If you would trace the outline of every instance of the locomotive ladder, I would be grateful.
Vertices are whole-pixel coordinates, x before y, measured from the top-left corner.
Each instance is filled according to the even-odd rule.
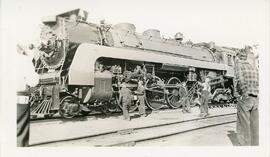
[[[188,91],[183,97],[182,96],[181,103],[182,103],[184,99],[182,99],[188,97],[190,100],[192,95],[193,96],[196,91],[197,90],[199,85],[197,81]]]
[[[186,95],[187,96],[189,97],[194,94],[196,90],[197,90],[199,85],[197,81],[190,89]]]

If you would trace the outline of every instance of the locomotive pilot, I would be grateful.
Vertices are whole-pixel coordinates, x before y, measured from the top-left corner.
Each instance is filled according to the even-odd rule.
[[[143,85],[143,81],[139,80],[138,82],[138,86],[136,91],[135,92],[135,93],[138,97],[139,101],[139,105],[138,109],[139,107],[139,112],[140,116],[146,116],[145,105],[144,96],[145,98],[145,89]]]
[[[122,103],[123,119],[125,120],[129,120],[130,122],[130,117],[128,109],[131,104],[132,99],[132,95],[131,90],[130,90],[126,87],[126,83],[122,83],[121,86],[122,88],[120,90],[120,103]]]

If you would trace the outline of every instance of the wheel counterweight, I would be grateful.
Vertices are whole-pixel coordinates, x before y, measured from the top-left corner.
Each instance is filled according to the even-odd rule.
[[[175,77],[173,77],[169,79],[166,85],[166,98],[168,105],[172,108],[178,108],[182,106],[183,99],[185,95],[186,91],[187,92],[185,88],[181,85],[181,81],[177,78]]]

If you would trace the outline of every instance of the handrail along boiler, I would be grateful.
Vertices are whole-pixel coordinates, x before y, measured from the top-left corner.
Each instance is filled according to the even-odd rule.
[[[35,70],[39,75],[39,83],[32,95],[31,112],[32,116],[46,115],[49,116],[58,112],[62,117],[71,118],[79,114],[87,114],[92,110],[98,108],[104,111],[112,111],[116,110],[118,105],[121,109],[121,104],[119,100],[119,91],[123,82],[125,82],[128,88],[135,92],[137,85],[137,80],[143,80],[145,87],[145,100],[148,107],[154,110],[167,106],[174,108],[181,108],[183,97],[188,96],[192,102],[196,93],[197,81],[202,80],[208,77],[212,77],[212,85],[213,101],[230,100],[231,93],[223,92],[227,89],[233,90],[233,59],[235,55],[235,49],[215,46],[214,42],[193,44],[192,42],[182,43],[183,35],[177,32],[174,39],[168,39],[160,36],[160,31],[155,29],[148,29],[141,34],[136,32],[136,28],[133,24],[127,23],[122,23],[114,25],[107,24],[103,21],[98,24],[86,22],[88,13],[80,9],[74,10],[51,17],[43,18],[43,26],[40,36],[41,42],[34,46],[35,56],[33,63]],[[131,111],[137,109],[137,103],[136,96],[134,93],[134,99],[131,107]],[[187,81],[187,88],[183,87],[182,81]]]

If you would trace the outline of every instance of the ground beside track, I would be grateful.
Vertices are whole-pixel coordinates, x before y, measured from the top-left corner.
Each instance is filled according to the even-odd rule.
[[[137,142],[135,146],[187,146],[238,146],[238,144],[236,140],[236,136],[235,129],[236,125],[235,123],[231,123],[229,124],[221,125],[202,129],[183,133],[175,135],[162,138],[156,139],[149,141],[147,141]]]
[[[31,124],[30,129],[30,144],[42,143],[42,142],[62,140],[72,138],[94,135],[107,132],[121,129],[125,129],[129,128],[147,126],[157,124],[168,123],[181,120],[187,120],[197,118],[199,113],[199,109],[197,107],[192,109],[192,113],[188,114],[182,114],[181,109],[173,110],[169,110],[153,112],[146,117],[139,117],[134,113],[131,121],[126,121],[122,120],[122,116],[106,117],[90,117],[80,118],[73,120],[64,120],[49,122],[39,123],[35,123]],[[214,116],[215,115],[219,115],[229,113],[235,113],[236,109],[233,107],[227,107],[225,108],[218,108],[210,109],[210,114]]]

